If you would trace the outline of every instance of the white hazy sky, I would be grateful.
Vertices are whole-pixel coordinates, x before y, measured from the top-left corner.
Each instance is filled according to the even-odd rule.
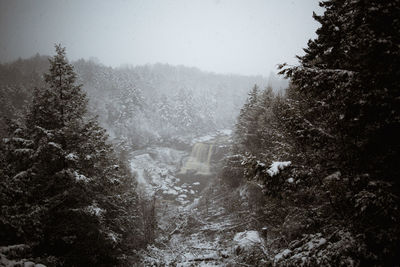
[[[315,38],[315,31],[320,25],[312,19],[312,12],[323,13],[316,0],[124,0],[103,1],[95,0],[0,0],[0,62],[7,62],[19,57],[26,58],[38,53],[50,55],[54,53],[54,43],[60,43],[67,47],[68,57],[73,60],[81,58],[97,57],[105,65],[118,66],[122,64],[140,65],[148,63],[167,63],[175,65],[181,64],[220,73],[256,74],[267,75],[272,70],[276,70],[276,64],[286,62],[296,64],[295,55],[303,55],[302,48],[306,47],[308,39]]]

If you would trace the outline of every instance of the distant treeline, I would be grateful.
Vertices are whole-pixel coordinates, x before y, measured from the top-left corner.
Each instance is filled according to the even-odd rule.
[[[179,136],[204,134],[215,130],[232,126],[238,114],[239,107],[244,103],[245,95],[248,88],[256,83],[264,86],[270,83],[276,91],[282,90],[287,82],[277,78],[271,73],[268,81],[259,76],[222,75],[204,72],[194,68],[161,64],[132,67],[111,68],[92,61],[79,60],[72,63],[77,73],[77,82],[83,85],[83,90],[87,93],[89,100],[89,112],[94,115],[98,115],[100,124],[108,130],[113,140],[125,149],[131,149],[143,146],[153,142],[163,142],[175,139]],[[48,68],[48,57],[37,55],[31,58],[0,65],[0,76],[1,114],[9,118],[14,118],[26,109],[32,96],[33,88],[43,86],[44,82],[42,75]]]

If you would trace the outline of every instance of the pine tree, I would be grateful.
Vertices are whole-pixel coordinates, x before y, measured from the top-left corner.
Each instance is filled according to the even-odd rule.
[[[399,84],[394,77],[399,77],[400,56],[396,42],[400,37],[399,31],[400,25],[397,15],[400,10],[400,5],[398,1],[391,2],[371,1],[366,2],[361,0],[353,1],[339,0],[341,1],[324,1],[321,5],[327,9],[323,16],[313,16],[322,25],[317,31],[318,37],[314,40],[310,40],[304,56],[300,58],[301,66],[290,68],[285,71],[297,87],[302,97],[308,99],[307,104],[308,108],[304,111],[304,115],[319,134],[332,137],[329,142],[332,146],[341,151],[342,155],[332,159],[328,152],[324,157],[328,157],[338,165],[345,165],[354,172],[365,171],[394,177],[398,175],[399,152],[400,144],[398,138],[400,126]],[[382,169],[383,164],[388,167]]]
[[[160,132],[162,136],[164,136],[168,138],[172,137],[176,132],[176,128],[172,123],[175,116],[174,111],[170,98],[169,98],[165,95],[161,95],[157,103],[158,118]]]
[[[35,253],[39,255],[46,254],[56,256],[60,261],[56,264],[69,266],[108,265],[115,265],[121,256],[143,243],[135,225],[138,220],[139,212],[137,208],[134,179],[129,174],[126,167],[116,159],[111,146],[107,142],[106,131],[100,127],[95,119],[85,118],[87,100],[79,85],[75,85],[76,75],[65,57],[65,48],[56,45],[56,54],[50,61],[50,72],[45,75],[46,87],[35,89],[31,111],[26,120],[26,126],[20,125],[11,132],[11,137],[5,140],[4,145],[6,171],[4,184],[8,186],[0,194],[10,195],[4,206],[8,207],[0,225],[4,229],[13,229],[17,234],[13,239],[35,244]]]
[[[194,132],[198,131],[198,127],[196,114],[194,104],[193,95],[191,91],[182,87],[176,94],[173,99],[174,103],[174,117],[172,122],[175,127],[181,131],[188,133],[189,132]]]
[[[50,68],[49,73],[45,73],[46,89],[36,89],[34,93],[35,94],[31,112],[32,119],[37,126],[39,126],[49,130],[59,129],[65,126],[70,122],[82,118],[86,111],[87,101],[85,95],[82,91],[81,86],[75,84],[76,80],[76,75],[73,70],[73,66],[67,62],[65,48],[63,48],[59,45],[56,45],[56,54],[53,58],[49,59],[50,63]],[[28,121],[28,124],[33,122]]]
[[[260,143],[258,147],[259,156],[261,157],[262,161],[269,164],[273,161],[283,160],[289,156],[289,147],[287,135],[283,130],[280,122],[282,115],[279,109],[282,106],[280,97],[274,95],[271,87],[268,87],[262,91],[259,97],[259,101],[257,114],[258,124],[256,137]]]
[[[398,212],[399,185],[400,142],[398,137],[400,133],[400,90],[398,81],[400,65],[400,53],[398,46],[400,36],[399,1],[330,0],[319,4],[327,9],[322,16],[313,16],[322,25],[317,31],[318,38],[310,40],[304,56],[300,57],[300,66],[286,68],[282,72],[291,78],[292,84],[288,92],[287,109],[283,123],[290,131],[300,152],[303,163],[307,163],[310,175],[303,176],[311,188],[317,189],[328,197],[333,212],[343,218],[350,218],[343,227],[350,230],[364,250],[360,250],[358,256],[361,263],[371,265],[396,265],[400,261],[395,251],[399,248],[399,229],[400,216]]]
[[[258,114],[259,108],[258,103],[259,93],[259,89],[257,85],[254,85],[251,91],[249,92],[247,100],[240,112],[236,126],[235,131],[235,138],[237,141],[237,147],[234,149],[238,152],[243,153],[248,152],[253,153],[257,150],[258,142],[256,136],[258,129]]]

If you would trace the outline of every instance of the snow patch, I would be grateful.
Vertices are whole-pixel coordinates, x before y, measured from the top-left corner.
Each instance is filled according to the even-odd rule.
[[[168,188],[164,190],[163,191],[164,194],[177,195],[179,194],[177,191],[171,188]]]
[[[274,260],[275,262],[287,257],[292,251],[289,249],[285,249],[285,250],[281,252],[276,255],[275,254]]]
[[[13,179],[15,180],[18,179],[22,179],[26,177],[28,173],[27,171],[23,171],[19,172],[19,173],[15,175]]]
[[[215,138],[215,135],[207,135],[203,136],[193,139],[191,143],[193,145],[197,143],[202,143],[210,141]]]
[[[31,149],[26,148],[22,148],[20,149],[16,149],[15,148],[14,153],[19,156],[28,155],[33,153],[33,150]]]
[[[88,178],[84,175],[80,174],[75,171],[74,172],[74,177],[76,181],[90,182],[89,181],[91,180]]]
[[[94,201],[92,204],[92,205],[86,207],[86,211],[91,214],[99,217],[104,213],[104,210],[99,207],[98,206],[96,202]]]
[[[291,165],[291,161],[285,161],[283,162],[273,162],[270,166],[270,167],[267,171],[267,172],[271,177],[276,175],[279,174],[280,171],[287,167]]]
[[[258,244],[259,245],[263,245],[264,243],[264,241],[260,236],[258,231],[251,230],[253,231],[246,231],[237,233],[234,237],[234,241],[241,247],[251,247]]]
[[[111,232],[107,234],[107,236],[113,243],[117,243],[118,239],[117,234],[116,234],[112,232]]]
[[[69,153],[65,158],[68,160],[72,161],[76,161],[80,158],[74,153]]]
[[[49,142],[48,145],[52,146],[58,149],[61,149],[61,145],[53,142]]]
[[[230,129],[225,129],[218,131],[218,132],[224,135],[228,135],[228,136],[232,135],[232,130]]]

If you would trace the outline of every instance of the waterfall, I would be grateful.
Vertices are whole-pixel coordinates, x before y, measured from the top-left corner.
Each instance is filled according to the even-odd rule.
[[[213,144],[199,143],[197,143],[193,146],[191,154],[187,160],[184,164],[181,169],[181,173],[187,173],[188,171],[192,171],[198,174],[209,175],[210,173],[210,162],[213,151]]]

